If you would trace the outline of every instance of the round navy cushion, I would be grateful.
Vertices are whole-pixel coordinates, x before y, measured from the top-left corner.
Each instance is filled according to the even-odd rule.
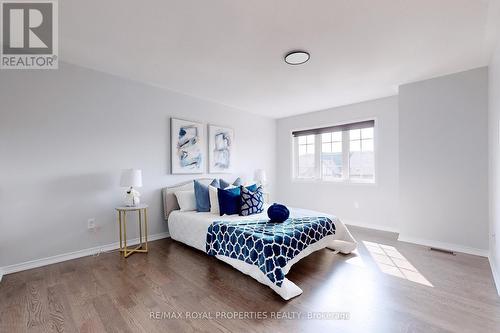
[[[268,217],[270,218],[271,222],[277,223],[281,223],[288,219],[290,214],[290,213],[286,206],[279,204],[274,203],[274,204],[269,207],[267,211]]]

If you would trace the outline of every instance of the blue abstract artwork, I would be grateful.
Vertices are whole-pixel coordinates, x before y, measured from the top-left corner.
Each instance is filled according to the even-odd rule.
[[[228,173],[232,172],[233,157],[232,155],[234,147],[234,129],[211,125],[209,127],[209,173]]]
[[[172,118],[171,123],[171,139],[172,145],[171,149],[172,173],[177,174],[203,173],[204,170],[205,156],[203,148],[204,142],[204,131],[203,124]]]

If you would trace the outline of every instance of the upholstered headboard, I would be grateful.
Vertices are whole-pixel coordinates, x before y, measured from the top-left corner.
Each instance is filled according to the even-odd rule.
[[[194,190],[194,185],[193,180],[189,180],[178,184],[166,187],[162,189],[162,194],[164,214],[164,219],[167,220],[169,215],[171,211],[176,210],[180,208],[178,204],[177,199],[174,193],[178,191],[185,191]],[[197,180],[206,185],[210,184],[213,179],[211,178],[201,178]]]

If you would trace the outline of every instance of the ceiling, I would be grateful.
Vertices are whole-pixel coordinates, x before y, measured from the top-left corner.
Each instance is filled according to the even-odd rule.
[[[396,94],[400,84],[487,65],[493,44],[487,33],[488,0],[255,0],[251,1],[231,0],[151,0],[147,1],[127,0],[59,0],[61,60],[227,105],[250,112],[277,118]],[[283,55],[293,49],[304,49],[311,53],[311,61],[299,66],[289,66],[283,60]]]

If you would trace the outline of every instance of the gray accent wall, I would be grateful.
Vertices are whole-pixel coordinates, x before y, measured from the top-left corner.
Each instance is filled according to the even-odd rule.
[[[399,161],[400,209],[399,214],[400,238],[430,245],[457,250],[482,251],[487,254],[488,246],[488,133],[488,68],[481,68],[400,86],[399,95]]]
[[[118,242],[118,231],[114,207],[120,204],[125,190],[119,187],[120,171],[125,168],[140,168],[143,172],[142,201],[149,204],[149,234],[167,232],[167,225],[162,216],[160,188],[205,175],[187,175],[179,176],[170,174],[170,116],[234,128],[236,145],[235,156],[235,173],[231,175],[216,175],[232,181],[237,175],[252,180],[254,170],[261,167],[268,172],[270,196],[274,192],[276,121],[229,107],[61,62],[59,70],[37,71],[1,71],[0,79],[0,267]],[[88,218],[96,218],[97,233],[88,232],[87,223]],[[134,220],[129,220],[129,237],[137,237],[137,227],[133,226]]]

